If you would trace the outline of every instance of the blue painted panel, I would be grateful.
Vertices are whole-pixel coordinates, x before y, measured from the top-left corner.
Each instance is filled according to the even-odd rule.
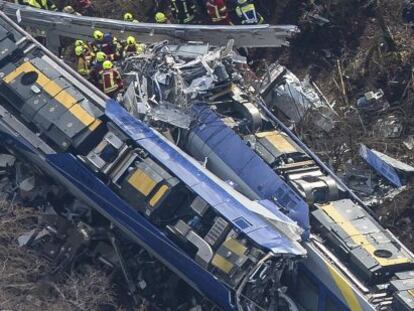
[[[270,200],[275,199],[279,205],[286,209],[288,216],[299,224],[305,230],[304,237],[308,238],[310,229],[309,218],[309,208],[306,202],[289,186],[250,148],[246,144],[234,131],[224,124],[222,120],[211,110],[206,106],[198,105],[193,108],[197,116],[197,123],[192,130],[192,133],[196,135],[210,147],[230,169],[238,175],[249,187],[254,192],[261,198]],[[276,213],[278,207],[274,206],[273,211]]]
[[[263,218],[252,212],[241,203],[239,198],[241,195],[235,192],[230,193],[208,172],[203,168],[193,159],[189,157],[185,157],[182,151],[176,149],[164,138],[151,129],[145,124],[132,116],[115,101],[109,100],[106,106],[106,115],[113,121],[123,130],[132,137],[137,137],[136,133],[142,133],[136,143],[147,151],[153,157],[168,168],[171,172],[220,213],[224,217],[229,221],[233,221],[238,217],[243,217],[256,228],[262,230],[267,230],[267,235],[253,234],[251,230],[247,230],[240,227],[240,231],[243,232],[259,245],[266,247],[274,251],[278,246],[284,249],[288,248],[294,250],[296,244],[288,238],[282,235],[269,223]],[[302,253],[297,248],[294,253]],[[278,241],[278,244],[273,242],[269,244],[269,241]]]
[[[8,144],[19,150],[26,151],[31,151],[34,157],[42,159],[41,164],[46,171],[51,167],[57,171],[69,181],[80,192],[84,194],[90,199],[98,205],[102,214],[135,237],[154,254],[158,255],[167,265],[171,269],[176,272],[193,286],[222,308],[226,310],[236,310],[235,306],[231,304],[230,300],[231,290],[192,260],[161,231],[138,212],[119,197],[100,180],[82,163],[72,155],[68,154],[53,154],[47,155],[44,161],[37,151],[22,137],[12,137],[4,132],[0,132],[0,141]]]
[[[360,154],[363,159],[369,164],[380,174],[384,177],[396,187],[402,187],[403,185],[396,170],[390,165],[384,161],[368,148],[365,145],[361,144],[360,149]]]
[[[0,143],[3,145],[7,144],[15,146],[17,148],[23,149],[24,151],[35,152],[35,148],[28,143],[25,139],[19,140],[16,139],[16,137],[12,136],[9,134],[4,132],[0,132]]]
[[[140,240],[143,245],[150,249],[153,253],[158,255],[174,271],[178,271],[180,275],[186,279],[210,299],[226,310],[235,310],[234,306],[230,305],[229,299],[230,295],[230,290],[209,273],[202,268],[190,258],[179,248],[163,233],[143,216],[121,199],[76,158],[69,154],[56,154],[46,156],[47,163],[57,170],[65,177],[80,191],[86,195],[97,204],[101,208],[101,212],[118,225]]]

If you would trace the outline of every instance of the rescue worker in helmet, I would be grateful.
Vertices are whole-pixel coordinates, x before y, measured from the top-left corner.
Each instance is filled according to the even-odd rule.
[[[195,4],[193,0],[170,0],[170,8],[173,15],[176,20],[181,24],[189,24],[194,21],[196,12],[196,8]]]
[[[121,76],[116,68],[114,68],[111,61],[106,60],[103,64],[103,69],[100,74],[99,87],[104,93],[110,97],[115,98],[118,92],[122,91],[123,87],[123,82]]]
[[[240,24],[245,25],[251,25],[262,24],[264,21],[264,19],[260,13],[256,11],[256,8],[253,0],[237,0],[237,5],[235,10],[238,17],[240,21]]]
[[[90,46],[85,42],[81,40],[76,40],[75,43],[75,47],[79,46],[83,47],[85,58],[90,62],[92,61],[95,55],[92,50]]]
[[[23,3],[34,8],[42,9],[47,10],[53,11],[57,11],[57,7],[56,6],[52,0],[24,0]]]
[[[112,60],[117,60],[120,58],[120,54],[122,47],[118,41],[116,37],[113,36],[109,33],[105,33],[103,38],[103,42],[101,50],[103,52],[107,55],[107,59]]]
[[[129,36],[126,41],[125,44],[123,51],[123,56],[126,57],[141,54],[144,50],[145,46],[146,45],[137,43],[135,37],[131,36]]]
[[[90,78],[90,70],[89,63],[86,58],[85,56],[85,52],[83,46],[76,46],[75,49],[75,54],[77,58],[77,72],[85,78],[88,79]]]
[[[207,0],[205,4],[205,5],[207,9],[207,13],[209,17],[213,24],[222,25],[233,25],[230,20],[227,7],[225,1],[226,0]]]
[[[97,14],[96,13],[91,0],[72,0],[73,5],[76,10],[77,11],[83,15],[89,16],[93,16]]]
[[[95,30],[93,33],[93,37],[94,39],[90,44],[91,47],[93,52],[96,53],[103,50],[102,49],[104,43],[103,38],[104,40],[104,33],[99,30]]]
[[[156,23],[161,24],[169,24],[170,22],[168,20],[166,15],[162,12],[157,12],[155,15],[155,19]]]
[[[127,12],[127,13],[124,14],[123,19],[124,21],[129,22],[139,23],[139,21],[133,17],[132,13]]]
[[[97,86],[98,86],[99,79],[99,75],[103,68],[103,64],[105,60],[106,62],[106,55],[105,53],[100,51],[96,53],[96,57],[94,61],[92,62],[91,66],[90,77],[90,81]]]

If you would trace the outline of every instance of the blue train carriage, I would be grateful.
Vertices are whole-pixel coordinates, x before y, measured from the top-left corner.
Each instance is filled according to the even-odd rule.
[[[99,212],[201,294],[223,310],[273,310],[280,304],[290,305],[287,295],[278,291],[295,271],[296,260],[305,256],[305,250],[300,244],[300,228],[268,201],[260,204],[245,197],[202,167],[194,160],[167,141],[164,137],[131,116],[115,102],[108,99],[35,41],[0,11],[0,138],[3,145],[26,158],[68,189],[74,195]]]
[[[308,254],[307,259],[301,264],[296,285],[289,288],[294,291],[292,294],[301,309],[310,311],[335,310],[414,310],[414,281],[412,272],[414,260],[412,253],[390,232],[381,226],[369,210],[316,155],[311,152],[268,108],[260,97],[252,98],[235,84],[229,88],[243,100],[235,100],[227,105],[194,105],[193,110],[196,115],[196,124],[188,131],[184,149],[200,161],[208,158],[207,167],[224,180],[233,180],[237,185],[237,189],[251,199],[272,201],[292,219],[302,226],[305,231],[303,237],[309,240],[304,245]]]

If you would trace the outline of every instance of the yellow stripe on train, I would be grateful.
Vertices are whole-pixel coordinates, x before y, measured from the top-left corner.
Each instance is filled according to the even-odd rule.
[[[41,88],[58,102],[68,109],[73,116],[86,126],[89,126],[92,131],[99,125],[101,121],[97,119],[84,109],[80,104],[76,103],[76,99],[70,94],[66,91],[57,83],[50,79],[37,69],[34,65],[29,62],[25,62],[7,75],[2,79],[5,83],[9,84],[11,83],[22,74],[30,72],[36,72],[38,75],[36,82]]]

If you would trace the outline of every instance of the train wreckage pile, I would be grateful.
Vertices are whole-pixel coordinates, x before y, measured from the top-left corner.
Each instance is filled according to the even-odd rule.
[[[244,123],[254,123],[249,131],[254,131],[260,124],[260,111],[255,109],[253,103],[263,100],[274,110],[282,111],[287,118],[296,124],[304,120],[310,120],[326,132],[333,128],[336,115],[316,85],[307,80],[301,81],[286,68],[276,63],[270,66],[264,77],[259,77],[247,66],[247,59],[233,49],[232,41],[225,47],[215,47],[205,44],[170,45],[166,41],[148,48],[143,54],[126,58],[122,64],[122,71],[128,82],[128,89],[121,101],[131,113],[154,126],[161,122],[165,126],[171,126],[189,130],[197,117],[193,106],[202,103],[214,108],[229,105],[235,102],[244,104],[245,112],[240,111],[240,115],[233,118],[247,118]],[[232,129],[236,124],[229,116],[228,124]],[[243,121],[238,126],[243,128]]]
[[[129,86],[121,101],[131,113],[162,133],[174,143],[184,149],[188,148],[188,134],[200,116],[199,104],[206,104],[222,117],[226,125],[236,131],[247,134],[255,132],[266,118],[257,107],[257,103],[262,103],[273,111],[277,111],[281,118],[293,126],[312,124],[321,132],[327,133],[333,130],[339,117],[316,84],[307,79],[301,81],[285,67],[276,63],[268,67],[263,77],[258,77],[248,68],[246,58],[235,52],[231,40],[226,47],[214,47],[204,44],[169,45],[167,41],[152,45],[142,54],[125,59],[121,65],[124,77]],[[163,304],[185,310],[200,310],[208,305],[195,292],[193,302],[180,301],[180,294],[169,290],[176,284],[181,291],[186,287],[147,253],[134,247],[127,237],[114,228],[109,232],[103,227],[99,227],[99,220],[91,210],[40,175],[24,170],[22,163],[15,164],[15,156],[2,153],[0,165],[8,172],[14,167],[15,175],[12,180],[5,178],[2,185],[15,186],[1,192],[9,194],[8,199],[15,203],[14,199],[19,198],[23,204],[38,207],[38,221],[32,221],[27,232],[22,233],[18,239],[20,247],[30,247],[49,262],[48,269],[36,277],[49,280],[49,290],[66,303],[79,303],[59,291],[54,282],[59,282],[62,274],[76,275],[79,271],[83,272],[86,266],[100,267],[115,284],[105,289],[107,300],[101,299],[83,303],[82,308],[113,306],[115,296],[123,302],[131,298],[144,308],[163,308]],[[361,156],[380,174],[394,186],[401,187],[405,181],[406,174],[412,173],[414,169],[365,146],[361,146]],[[363,179],[359,170],[344,176],[347,183],[355,189],[367,194],[367,199],[372,195],[389,196],[392,187],[388,185],[369,192],[365,184],[371,182]],[[141,296],[147,291],[157,297],[158,301],[155,305],[150,297]],[[372,94],[366,94],[364,106],[376,99]],[[154,270],[160,282],[147,281],[154,276]],[[255,141],[247,141],[251,148],[255,147]],[[104,278],[102,272],[91,272]],[[208,164],[209,159],[205,158],[204,165]],[[88,219],[86,224],[80,219]],[[122,295],[123,291],[130,294]]]
[[[276,63],[269,66],[262,77],[257,77],[255,73],[248,68],[246,58],[234,51],[231,42],[225,47],[219,48],[201,44],[192,44],[177,46],[164,42],[147,49],[145,53],[125,59],[121,69],[130,85],[122,101],[132,114],[173,138],[172,134],[177,128],[188,130],[194,125],[198,116],[194,106],[201,103],[206,104],[217,111],[235,103],[243,103],[245,111],[239,111],[240,114],[225,118],[227,126],[240,130],[248,124],[251,128],[243,129],[250,133],[260,126],[261,112],[255,109],[253,103],[262,101],[274,112],[293,128],[308,127],[315,128],[320,135],[333,131],[340,121],[340,117],[330,104],[318,86],[307,76],[302,82],[285,67]],[[392,198],[405,188],[395,191],[407,183],[410,175],[414,172],[414,168],[375,150],[371,150],[361,143],[358,163],[361,167],[365,161],[364,169],[353,167],[344,162],[342,176],[348,185],[362,196],[367,203],[376,205],[385,198]],[[356,106],[360,114],[389,109],[389,104],[384,98],[384,91],[368,92],[358,99]],[[377,121],[374,125],[374,131],[385,137],[400,137],[402,130],[402,123],[392,115]],[[177,141],[172,140],[179,145],[179,136]]]
[[[375,143],[374,148],[383,152],[366,147],[371,146],[368,133],[374,132],[388,140],[397,139],[407,151],[413,149],[413,140],[401,115],[395,108],[395,103],[387,100],[390,93],[379,88],[366,89],[356,95],[345,94],[354,101],[345,106],[328,100],[319,87],[308,76],[302,81],[285,67],[276,63],[266,67],[263,75],[259,77],[249,69],[246,59],[233,50],[232,41],[225,47],[214,47],[202,44],[174,45],[163,42],[149,47],[143,54],[126,59],[120,66],[126,82],[129,87],[121,101],[130,112],[162,133],[175,144],[185,149],[189,133],[199,117],[197,106],[201,103],[206,104],[222,117],[228,127],[246,134],[254,130],[264,116],[251,103],[262,102],[282,119],[325,158],[342,178],[364,201],[377,209],[379,215],[410,245],[413,240],[411,219],[410,181],[414,168],[388,156],[387,148]],[[156,292],[167,305],[173,305],[184,310],[198,310],[208,305],[195,292],[192,302],[175,301],[181,296],[164,289],[173,287],[180,282],[158,264],[144,251],[134,249],[127,237],[114,228],[112,232],[103,232],[91,211],[46,178],[27,169],[11,154],[1,154],[0,159],[4,187],[2,191],[13,204],[20,203],[26,206],[39,206],[38,219],[31,214],[30,221],[23,226],[27,231],[18,233],[20,250],[29,247],[46,259],[36,277],[45,280],[46,287],[55,304],[63,302],[81,309],[116,308],[115,295],[122,301],[130,299],[129,293],[123,296],[122,292],[136,293],[137,283],[141,294],[148,285],[146,277],[160,276],[158,288],[147,289],[151,293]],[[367,135],[367,139],[354,140],[339,143],[330,141],[336,139],[334,135],[348,136],[340,128],[344,120],[354,122],[359,130]],[[69,274],[74,283],[88,288],[91,293],[96,293],[95,301],[66,290],[64,284],[59,283],[61,273]],[[80,284],[76,278],[79,268],[81,273],[98,277],[103,288],[95,288],[88,284]],[[395,204],[391,200],[400,196],[407,208],[398,220],[388,221],[396,217]],[[148,297],[134,297],[144,311],[159,308],[160,304],[154,305]],[[25,295],[27,289],[21,284],[11,284],[4,294]],[[37,301],[30,295],[26,295],[24,306],[45,307],[44,302]],[[21,208],[3,207],[1,215],[20,215]],[[98,244],[93,253],[83,252],[91,243]],[[236,102],[241,104],[236,113],[226,114]],[[79,222],[80,218],[89,218],[94,226]],[[337,88],[341,96],[347,80]],[[207,167],[209,161],[208,157],[199,160]],[[397,157],[396,148],[393,144],[391,154]],[[89,270],[89,266],[99,267],[100,271]],[[32,284],[30,280],[23,278],[21,283]],[[176,288],[187,289],[181,282]],[[104,299],[97,293],[108,293]],[[347,78],[344,73],[339,73],[340,78]],[[326,146],[336,146],[329,151]],[[248,142],[253,149],[255,142]]]

